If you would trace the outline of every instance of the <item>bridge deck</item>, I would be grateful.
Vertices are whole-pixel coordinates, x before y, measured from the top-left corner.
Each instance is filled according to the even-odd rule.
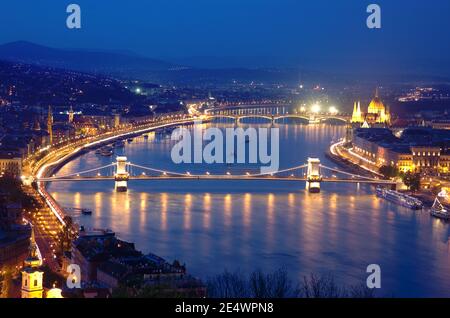
[[[131,181],[155,181],[159,180],[163,181],[172,180],[199,180],[224,181],[222,180],[231,181],[287,181],[306,182],[308,178],[302,177],[294,177],[250,176],[136,176],[128,178]],[[95,176],[91,177],[58,178],[45,178],[37,180],[40,182],[67,182],[80,181],[78,182],[87,181],[113,181],[116,179],[111,176]],[[395,182],[387,180],[365,180],[330,178],[323,178],[320,182],[335,183],[358,183],[395,185]]]

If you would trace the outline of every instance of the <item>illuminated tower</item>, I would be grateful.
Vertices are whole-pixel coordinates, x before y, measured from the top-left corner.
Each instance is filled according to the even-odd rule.
[[[119,128],[120,124],[120,114],[116,113],[114,115],[114,128]]]
[[[39,269],[42,264],[40,259],[38,255],[36,241],[35,243],[34,229],[32,229],[32,233],[30,241],[29,254],[27,258],[24,262],[24,267],[22,270],[22,277],[21,298],[43,298],[43,272]]]
[[[311,193],[319,193],[320,191],[320,184],[322,180],[322,177],[320,173],[320,159],[316,158],[308,158],[307,175],[306,189]]]
[[[52,145],[53,143],[53,116],[51,106],[49,106],[48,111],[47,128],[47,129],[49,136],[49,144]]]
[[[390,119],[390,115],[385,106],[381,100],[379,96],[379,91],[376,87],[375,96],[370,103],[368,107],[368,113],[371,114],[375,114],[376,116],[376,122],[379,123],[389,123]]]
[[[118,157],[117,158],[116,168],[115,179],[115,188],[117,192],[126,192],[127,190],[127,183],[129,179],[129,174],[127,171],[127,157],[120,156]]]
[[[353,123],[362,123],[363,121],[363,117],[361,111],[360,102],[355,102],[351,121]]]
[[[41,129],[40,122],[38,117],[35,117],[34,123],[33,126],[33,130],[36,131],[40,131]]]
[[[74,119],[74,111],[72,106],[71,105],[68,113],[68,119],[69,123],[73,123]]]
[[[353,128],[351,124],[352,123],[347,123],[346,126],[346,131],[345,142],[348,143],[352,142],[353,138]]]

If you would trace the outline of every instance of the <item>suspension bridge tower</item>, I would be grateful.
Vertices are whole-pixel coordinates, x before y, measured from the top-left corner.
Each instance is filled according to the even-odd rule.
[[[307,173],[306,190],[307,190],[311,193],[319,193],[320,191],[320,184],[322,180],[322,177],[320,173],[320,159],[316,158],[308,158]]]
[[[127,183],[129,179],[129,174],[127,171],[127,157],[121,156],[116,158],[116,172],[114,178],[115,176],[115,190],[118,192],[126,192],[127,190]]]

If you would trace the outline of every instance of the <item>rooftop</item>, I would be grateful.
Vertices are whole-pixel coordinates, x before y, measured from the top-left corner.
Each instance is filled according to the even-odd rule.
[[[376,128],[358,129],[355,131],[355,135],[360,138],[365,139],[371,142],[376,143],[397,152],[410,152],[409,148],[414,146],[439,147],[443,149],[447,149],[450,148],[450,130],[436,129],[425,127],[412,127],[404,130],[399,138],[394,135],[391,130],[384,128]]]
[[[0,159],[21,159],[21,156],[16,152],[2,151],[0,148]]]

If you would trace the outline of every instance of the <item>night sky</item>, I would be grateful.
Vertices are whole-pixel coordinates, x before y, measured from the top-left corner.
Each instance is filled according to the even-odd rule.
[[[450,0],[375,0],[371,1],[353,0],[316,0],[312,1],[284,0],[141,0],[124,1],[104,0],[84,0],[62,1],[47,0],[33,1],[17,0],[0,3],[1,20],[0,43],[24,40],[55,47],[131,51],[150,57],[168,59],[192,57],[236,57],[263,63],[269,61],[283,65],[306,63],[331,67],[378,62],[384,67],[420,67],[425,65],[429,68],[439,69],[450,53]],[[82,30],[70,30],[65,27],[66,6],[71,3],[80,4],[82,11]],[[382,9],[382,30],[369,30],[366,26],[366,6],[371,3],[378,3]]]

